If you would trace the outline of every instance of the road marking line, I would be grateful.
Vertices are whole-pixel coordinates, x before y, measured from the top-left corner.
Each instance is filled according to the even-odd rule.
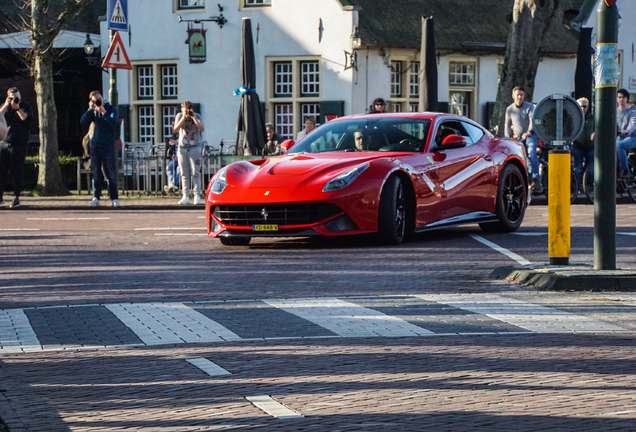
[[[632,236],[636,236],[636,232],[617,232],[617,234],[624,235]]]
[[[182,303],[146,303],[142,304],[109,304],[105,305],[108,309],[138,336],[147,345],[214,342],[241,340],[240,337],[223,326],[190,308]]]
[[[475,234],[469,234],[469,236],[481,243],[492,248],[497,251],[520,263],[522,265],[528,265],[532,264],[532,263],[519,255],[492,242],[491,242],[480,236]]]
[[[610,324],[567,312],[492,294],[426,294],[413,296],[428,301],[433,301],[486,316],[538,333],[589,332],[627,331],[626,329]]]
[[[206,236],[209,234],[205,233],[156,233],[153,235],[158,236]]]
[[[42,350],[42,346],[29,322],[28,318],[22,309],[0,310],[0,354],[17,353]]]
[[[548,233],[538,232],[513,232],[510,234],[521,236],[544,236],[548,235]]]
[[[153,227],[151,228],[136,228],[132,230],[137,231],[158,231],[177,230],[207,230],[207,228],[205,227]]]
[[[3,229],[0,229],[0,231],[40,231],[40,229],[32,228],[7,228]]]
[[[26,218],[26,220],[36,220],[34,221],[40,220],[44,221],[61,220],[67,221],[84,220],[108,220],[111,218],[109,217],[87,217],[85,218]]]
[[[343,337],[399,337],[433,335],[434,333],[421,327],[411,324],[396,317],[392,316],[348,302],[334,298],[313,298],[305,299],[262,300],[263,302],[321,326]]]
[[[274,399],[267,395],[261,395],[257,396],[246,396],[245,399],[251,402],[255,406],[271,416],[280,419],[305,418],[304,416],[292,410]]]
[[[186,359],[186,361],[197,367],[209,375],[214,376],[231,375],[231,373],[223,368],[212,362],[204,358],[195,358],[193,359]]]

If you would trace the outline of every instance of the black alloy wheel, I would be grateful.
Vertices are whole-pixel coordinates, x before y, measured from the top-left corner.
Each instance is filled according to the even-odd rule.
[[[508,164],[503,169],[498,186],[495,213],[499,221],[479,224],[484,231],[491,232],[510,232],[514,231],[520,227],[524,217],[526,207],[528,187],[521,172],[517,166],[512,164]]]
[[[400,245],[406,236],[407,216],[405,190],[402,180],[397,176],[391,176],[387,181],[382,191],[378,217],[378,233],[381,243],[392,245]]]

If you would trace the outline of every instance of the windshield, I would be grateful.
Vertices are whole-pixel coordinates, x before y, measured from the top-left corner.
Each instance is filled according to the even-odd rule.
[[[288,154],[303,153],[310,153],[360,151],[385,151],[418,152],[423,151],[428,137],[431,121],[427,119],[405,118],[369,118],[367,119],[356,119],[332,122],[324,124],[307,135],[289,150]]]

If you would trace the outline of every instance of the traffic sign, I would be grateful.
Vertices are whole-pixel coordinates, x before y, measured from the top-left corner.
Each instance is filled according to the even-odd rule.
[[[127,0],[108,0],[107,14],[108,20],[108,29],[115,30],[124,31],[128,31],[128,19]]]
[[[128,69],[132,69],[132,66],[126,52],[121,38],[119,32],[115,32],[115,36],[112,41],[108,51],[106,55],[102,64],[102,68]]]
[[[584,125],[584,115],[582,109],[576,100],[569,96],[561,94],[554,94],[545,98],[537,104],[534,110],[533,115],[534,130],[538,137],[546,144],[561,145],[569,144],[577,138],[583,129]]]

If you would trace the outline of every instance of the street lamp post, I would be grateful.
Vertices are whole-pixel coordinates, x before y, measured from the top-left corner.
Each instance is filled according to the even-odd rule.
[[[618,24],[618,11],[614,0],[599,1],[597,20],[597,47],[595,57],[595,80],[596,98],[595,122],[594,193],[595,200],[594,217],[594,261],[596,270],[616,270],[616,264],[616,98],[619,72],[617,54]]]

